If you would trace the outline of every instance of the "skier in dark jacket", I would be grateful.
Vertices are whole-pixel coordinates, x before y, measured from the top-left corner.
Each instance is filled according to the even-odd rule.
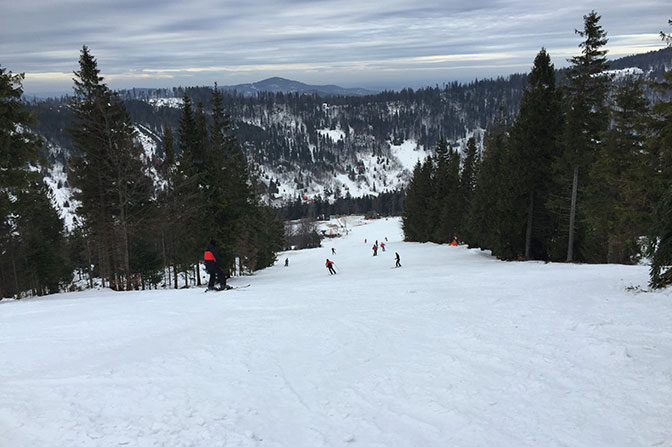
[[[208,286],[208,290],[215,290],[215,277],[221,286],[218,290],[226,289],[226,278],[222,264],[221,257],[216,248],[216,242],[213,238],[209,243],[204,254],[204,258],[206,269],[210,276]]]
[[[398,253],[399,252],[395,252],[395,259],[396,263],[395,267],[401,267],[400,261],[400,257]]]

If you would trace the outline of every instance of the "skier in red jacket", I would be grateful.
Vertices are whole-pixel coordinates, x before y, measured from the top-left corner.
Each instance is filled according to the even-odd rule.
[[[204,258],[206,269],[210,276],[208,286],[208,290],[215,290],[215,277],[220,285],[219,291],[227,288],[226,283],[226,277],[221,262],[221,258],[216,248],[216,242],[213,238],[210,242],[204,254]]]
[[[336,274],[336,270],[335,272],[333,265],[334,265],[334,262],[329,260],[330,259],[326,259],[326,261],[325,265],[331,274]]]

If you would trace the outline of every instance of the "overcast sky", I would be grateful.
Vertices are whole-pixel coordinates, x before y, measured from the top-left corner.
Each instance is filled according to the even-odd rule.
[[[658,33],[669,28],[667,22],[672,15],[671,0],[605,1],[473,0],[469,1],[437,0],[350,0],[328,1],[294,0],[193,0],[189,1],[167,0],[144,1],[133,0],[2,0],[0,7],[0,66],[13,72],[26,72],[24,87],[27,93],[71,91],[73,70],[77,69],[81,46],[86,44],[97,59],[103,76],[111,88],[180,86],[249,83],[276,75],[312,84],[336,84],[347,87],[395,88],[424,86],[528,71],[539,48],[546,47],[557,69],[567,65],[566,59],[578,53],[581,39],[573,30],[583,28],[583,17],[593,9],[602,17],[600,24],[608,32],[610,57],[614,58],[664,48]]]

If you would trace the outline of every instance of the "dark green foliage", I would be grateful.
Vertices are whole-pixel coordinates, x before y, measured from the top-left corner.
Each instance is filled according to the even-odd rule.
[[[427,218],[432,232],[430,240],[439,243],[446,243],[452,241],[457,232],[463,216],[460,197],[460,179],[459,175],[460,157],[458,152],[447,146],[445,139],[441,138],[435,151],[434,164],[431,180],[434,188],[428,210],[430,214]]]
[[[656,220],[652,230],[651,252],[653,253],[653,257],[650,275],[650,285],[655,288],[660,288],[668,286],[672,284],[672,186],[664,196],[657,207],[655,216]]]
[[[16,188],[24,187],[32,180],[36,178],[37,174],[28,169],[28,164],[36,165],[39,158],[39,152],[42,147],[42,140],[27,129],[35,121],[32,115],[26,111],[22,100],[21,102],[23,74],[15,74],[0,67],[0,169],[3,173],[0,177],[0,191],[4,194]]]
[[[525,235],[524,258],[547,260],[550,256],[548,245],[555,228],[554,217],[546,206],[553,188],[552,177],[552,160],[559,155],[562,127],[562,118],[560,96],[555,87],[555,71],[546,50],[542,48],[536,57],[529,78],[529,83],[524,92],[519,113],[511,131],[511,144],[514,158],[510,173],[516,180],[516,184],[523,196],[518,198],[516,208],[510,210],[518,215],[517,219],[527,221]]]
[[[142,148],[136,141],[136,135],[125,107],[116,94],[112,93],[102,81],[95,59],[84,45],[80,58],[80,70],[75,73],[75,96],[70,104],[76,119],[69,131],[78,154],[71,160],[70,183],[79,190],[75,195],[81,204],[77,212],[82,217],[86,231],[95,242],[98,261],[102,277],[117,289],[130,288],[130,248],[129,239],[150,210],[149,204],[152,192],[152,183],[145,173],[145,167],[141,158]]]
[[[70,279],[71,273],[66,260],[64,228],[62,221],[53,207],[45,186],[40,179],[36,170],[41,160],[42,140],[27,130],[34,120],[21,100],[23,74],[15,75],[0,67],[0,173],[0,259],[0,297],[20,296],[28,291],[35,295],[41,295],[58,292]]]
[[[596,156],[598,144],[609,123],[607,99],[612,78],[604,72],[608,68],[606,56],[607,51],[602,48],[607,44],[606,33],[599,24],[600,16],[593,10],[584,19],[584,30],[575,32],[585,39],[579,46],[583,49],[581,54],[570,59],[571,65],[567,73],[568,84],[565,91],[566,116],[562,154],[557,159],[557,169],[565,173],[558,176],[571,179],[572,187],[567,213],[568,223],[567,261],[573,261],[576,254],[579,260],[590,260],[596,248],[600,245],[599,241],[592,239],[592,229],[585,225],[588,211],[584,206],[584,187],[590,184],[589,173]],[[555,201],[556,208],[560,202]]]
[[[428,157],[423,163],[418,162],[414,168],[413,175],[407,187],[402,217],[405,240],[411,241],[424,242],[431,240],[434,226],[434,214],[433,214],[435,195],[435,188],[432,182],[434,169],[433,163],[432,159]]]
[[[146,287],[158,285],[162,279],[161,271],[164,264],[159,251],[152,243],[153,239],[147,231],[143,233],[138,233],[133,239],[131,243],[131,257],[129,262],[130,266],[131,274],[134,275],[133,288],[141,287],[144,291]]]
[[[648,151],[659,164],[653,164],[659,168],[656,176],[646,179],[653,184],[652,190],[654,198],[658,190],[665,190],[656,208],[655,220],[649,237],[650,243],[649,251],[654,255],[650,273],[650,282],[653,287],[658,288],[672,285],[672,100],[669,95],[672,91],[672,70],[664,74],[666,79],[655,87],[667,100],[661,101],[653,107],[654,120],[651,125],[651,135],[647,145]],[[668,43],[668,47],[672,47],[670,36],[661,32],[663,39]],[[672,26],[672,18],[668,23]]]
[[[51,204],[51,198],[47,188],[41,180],[37,180],[17,195],[17,215],[15,230],[18,236],[20,266],[18,269],[23,277],[23,289],[30,289],[34,295],[41,295],[59,292],[65,288],[72,279],[72,267],[67,260],[66,245],[63,221]]]
[[[460,221],[457,233],[463,238],[468,232],[467,218],[471,205],[472,207],[474,193],[476,186],[476,181],[480,167],[480,155],[476,145],[475,139],[473,137],[468,140],[461,173],[459,177],[459,197],[458,208],[462,217]]]
[[[521,212],[525,207],[525,196],[521,183],[516,176],[518,169],[516,165],[518,161],[510,140],[510,127],[502,120],[486,137],[484,144],[484,156],[478,173],[477,182],[472,205],[468,213],[469,230],[464,240],[470,245],[490,249],[494,255],[502,259],[516,259],[522,257],[524,249],[524,240],[525,220]]]
[[[651,218],[655,204],[651,199],[650,184],[657,174],[650,161],[650,155],[644,146],[649,112],[648,105],[639,82],[631,78],[615,90],[611,117],[613,126],[605,135],[603,143],[599,146],[595,161],[591,167],[590,176],[591,182],[586,189],[587,220],[595,233],[607,248],[606,261],[612,263],[630,263],[635,261],[640,250],[637,245],[637,239],[646,233],[652,222]]]

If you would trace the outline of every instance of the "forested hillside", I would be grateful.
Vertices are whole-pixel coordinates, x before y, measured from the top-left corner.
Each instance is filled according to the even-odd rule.
[[[498,117],[506,122],[517,113],[524,88],[527,84],[527,74],[516,74],[505,78],[478,80],[465,84],[456,82],[416,90],[388,91],[366,96],[320,96],[316,94],[259,91],[255,96],[227,88],[221,88],[225,109],[231,116],[234,131],[250,161],[258,166],[260,176],[269,195],[286,200],[305,197],[331,200],[348,195],[355,197],[404,189],[415,161],[422,159],[442,136],[450,146],[462,151],[469,137],[475,136],[476,146],[481,149],[484,130],[491,127]],[[177,129],[184,97],[188,96],[197,108],[200,104],[207,115],[212,107],[212,86],[165,89],[136,89],[119,92],[147,151],[151,156],[164,157],[161,140],[164,128]],[[35,129],[52,145],[51,160],[63,162],[72,149],[72,143],[64,131],[72,120],[65,98],[31,103],[31,109],[37,111],[39,124]],[[672,66],[672,51],[668,49],[612,61],[613,69],[634,68],[641,79],[661,79],[666,66]],[[558,72],[559,85],[564,82],[564,72]]]

